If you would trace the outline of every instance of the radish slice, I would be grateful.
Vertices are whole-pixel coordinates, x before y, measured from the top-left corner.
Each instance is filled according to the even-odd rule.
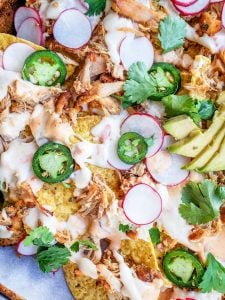
[[[128,170],[134,166],[132,165],[127,164],[120,160],[117,153],[117,147],[118,141],[113,141],[115,142],[110,143],[108,150],[108,153],[110,153],[110,158],[108,160],[109,165],[110,165],[114,168],[120,170]]]
[[[178,5],[177,5],[174,3],[173,3],[176,9],[183,15],[194,15],[198,14],[204,10],[209,5],[210,1],[211,0],[197,0],[195,3],[186,7]]]
[[[180,169],[190,160],[188,158],[175,154],[170,154],[166,149],[170,144],[174,143],[174,139],[168,135],[164,137],[164,142],[162,147],[160,151],[154,156],[146,159],[146,166],[150,174],[154,180],[162,184],[170,186],[178,185],[179,184],[186,180],[189,175],[189,171]]]
[[[16,11],[14,17],[14,25],[17,32],[19,28],[24,21],[29,18],[35,18],[40,25],[41,23],[41,19],[39,13],[34,9],[29,7],[21,6]]]
[[[17,33],[17,37],[30,41],[36,44],[41,45],[43,40],[43,36],[40,24],[35,18],[27,18],[21,25],[18,30]]]
[[[210,0],[210,3],[216,3],[223,2],[225,0]]]
[[[28,56],[35,51],[32,47],[24,43],[14,43],[9,46],[8,46],[4,52],[3,57],[3,61],[4,69],[9,70],[7,71],[21,72],[25,61]]]
[[[156,154],[160,149],[162,146],[164,138],[164,133],[161,127],[159,122],[156,118],[151,115],[144,113],[135,113],[135,114],[128,116],[123,122],[121,126],[121,132],[122,134],[128,132],[134,132],[138,133],[144,137],[145,138],[150,138],[152,137],[154,142],[152,146],[149,147],[148,151],[147,156],[152,156]]]
[[[222,25],[225,29],[225,2],[223,5],[221,16]]]
[[[53,33],[55,40],[64,46],[67,47],[76,49],[81,47],[86,44],[91,39],[92,30],[90,22],[86,16],[79,11],[75,9],[69,9],[62,12],[59,16],[53,28]]]
[[[24,239],[26,238],[24,238],[17,244],[16,248],[16,252],[17,250],[18,254],[22,255],[27,256],[35,255],[37,252],[38,247],[34,245],[29,246],[25,246],[24,243]]]
[[[185,7],[189,6],[197,2],[199,0],[172,0],[173,3],[177,5],[179,5]]]
[[[134,63],[139,61],[144,62],[147,68],[148,68],[149,70],[153,63],[154,59],[154,50],[152,45],[150,41],[145,37],[143,37],[135,38],[127,36],[122,42],[120,48],[120,55],[121,61],[125,69],[128,70],[130,66]]]
[[[162,209],[162,200],[158,192],[150,186],[146,184],[141,183],[134,186],[127,192],[123,201],[122,205],[125,215],[129,221],[137,225],[145,225],[153,222],[160,216]]]

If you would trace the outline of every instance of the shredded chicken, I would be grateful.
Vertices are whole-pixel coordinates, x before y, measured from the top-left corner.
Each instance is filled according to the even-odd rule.
[[[99,175],[94,175],[91,184],[84,191],[81,195],[76,198],[76,202],[78,203],[80,207],[78,211],[82,216],[90,216],[94,217],[101,218],[106,208],[108,207],[109,203],[109,193],[107,189],[106,191],[106,184],[104,184],[104,179]]]
[[[136,265],[134,267],[137,277],[141,280],[145,282],[152,282],[155,278],[159,279],[163,278],[162,277],[159,271],[148,267],[144,265]]]
[[[104,253],[102,258],[102,262],[108,269],[109,270],[117,277],[121,276],[120,275],[120,272],[119,265],[115,258],[114,258],[113,254],[111,250],[107,249]]]
[[[203,238],[207,236],[211,236],[215,235],[222,230],[222,225],[220,220],[218,219],[215,220],[204,225],[195,225],[188,237],[189,239],[189,240],[198,242],[199,241]]]
[[[49,87],[37,86],[25,81],[17,80],[9,87],[9,88],[8,92],[13,102],[14,101],[20,103],[24,106],[24,108],[31,106],[33,107],[35,104],[48,102],[49,101],[55,99],[56,96],[60,94],[61,91],[62,90],[56,87]]]

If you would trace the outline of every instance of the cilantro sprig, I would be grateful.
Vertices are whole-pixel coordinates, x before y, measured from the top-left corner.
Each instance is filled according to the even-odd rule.
[[[149,233],[151,240],[153,244],[154,245],[158,245],[160,242],[160,232],[158,228],[156,227],[151,227],[153,228],[149,229]]]
[[[52,233],[50,232],[48,228],[44,226],[40,226],[31,231],[29,235],[25,238],[24,243],[25,246],[35,245],[41,247],[47,247],[51,246],[52,242],[54,241],[54,237]]]
[[[128,232],[132,229],[131,225],[127,224],[119,224],[119,231],[124,232],[124,233]]]
[[[85,3],[87,3],[89,7],[89,8],[86,14],[89,16],[93,16],[101,14],[105,9],[106,5],[106,0],[85,0]]]
[[[179,207],[179,213],[188,223],[193,225],[198,224],[205,224],[213,220],[219,216],[220,211],[220,207],[224,201],[224,189],[219,188],[213,181],[205,180],[200,183],[190,182],[183,188],[182,195],[182,202]]]
[[[170,95],[163,98],[162,97],[162,102],[165,108],[165,110],[167,117],[172,117],[177,116],[183,114],[185,114],[191,117],[196,124],[198,124],[202,120],[208,120],[212,118],[216,110],[216,108],[214,104],[211,100],[202,100],[200,101],[193,99],[188,95]]]
[[[71,251],[76,252],[78,252],[80,250],[80,246],[84,246],[82,247],[90,249],[97,251],[98,249],[96,245],[92,242],[89,240],[81,240],[77,241],[70,247]]]
[[[169,52],[173,50],[181,47],[184,43],[184,39],[186,35],[186,23],[183,19],[178,16],[172,17],[173,16],[168,16],[161,21],[159,25],[159,30],[160,32],[158,36],[161,43],[161,46],[164,51],[164,53]]]
[[[90,248],[94,250],[98,250],[97,246],[89,240],[83,240],[77,241],[68,249],[63,245],[58,243],[54,244],[54,236],[46,226],[41,226],[32,230],[29,234],[24,240],[24,245],[27,246],[35,245],[38,246],[36,258],[40,268],[44,272],[50,272],[54,270],[58,269],[69,262],[69,258],[71,257],[71,251],[78,252],[80,249],[80,245],[86,248]]]
[[[200,283],[199,287],[203,293],[208,293],[214,290],[220,293],[224,294],[225,292],[225,269],[220,262],[217,261],[214,256],[210,253],[207,256],[207,267],[206,271],[203,276],[202,282]]]

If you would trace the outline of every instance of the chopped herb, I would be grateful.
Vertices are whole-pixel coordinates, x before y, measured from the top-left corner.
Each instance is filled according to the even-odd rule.
[[[39,265],[40,269],[44,272],[50,272],[58,269],[69,262],[69,258],[71,255],[70,251],[65,247],[55,246],[54,246],[44,250],[43,250],[37,253],[36,259]]]
[[[99,15],[100,14],[105,10],[106,4],[106,0],[85,0],[85,3],[87,3],[89,7],[89,8],[86,14],[89,16]]]
[[[78,252],[80,250],[80,246],[84,246],[86,248],[91,249],[97,251],[98,249],[96,245],[92,242],[89,240],[81,240],[77,241],[70,247],[71,251],[76,252]]]
[[[184,39],[186,35],[186,23],[183,19],[178,16],[174,17],[170,16],[168,16],[161,21],[159,25],[160,34],[158,36],[161,43],[161,46],[164,51],[164,53],[169,52],[173,50],[181,47],[184,43]]]
[[[124,233],[128,232],[132,229],[131,225],[125,224],[119,224],[119,231],[124,232]]]
[[[51,246],[53,241],[54,241],[54,237],[52,233],[50,232],[48,228],[44,226],[40,226],[32,230],[29,234],[25,239],[24,241],[24,245],[27,246],[34,245],[42,247],[47,247]]]
[[[156,245],[160,243],[160,232],[158,228],[156,227],[152,227],[149,231],[149,233],[151,240],[154,245]]]
[[[198,224],[205,224],[213,220],[219,216],[220,208],[224,200],[224,189],[222,194],[221,192],[221,188],[218,189],[217,184],[209,180],[205,180],[200,183],[190,182],[183,188],[182,195],[182,203],[179,207],[179,212],[181,215],[188,223],[193,225]]]
[[[208,293],[214,290],[220,293],[224,294],[225,292],[225,269],[220,262],[217,261],[214,256],[210,253],[209,253],[207,257],[207,268],[205,273],[204,274],[202,281],[199,286],[200,290],[204,293]]]
[[[213,116],[216,110],[215,104],[210,100],[206,100],[208,101],[199,101],[198,104],[199,102],[199,107],[198,112],[202,120],[208,120],[212,119]]]

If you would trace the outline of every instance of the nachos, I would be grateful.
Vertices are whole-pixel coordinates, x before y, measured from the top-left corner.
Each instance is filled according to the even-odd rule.
[[[169,300],[187,299],[204,300],[222,300],[225,293],[225,258],[224,251],[225,231],[224,227],[225,171],[224,155],[225,151],[225,77],[225,32],[223,28],[225,17],[224,1],[194,0],[164,0],[62,1],[28,0],[25,7],[21,7],[15,12],[14,20],[17,37],[0,34],[0,100],[0,152],[1,209],[0,220],[0,246],[15,245],[19,255],[34,255],[42,272],[54,272],[63,266],[66,281],[75,299],[90,300],[94,299]]]

